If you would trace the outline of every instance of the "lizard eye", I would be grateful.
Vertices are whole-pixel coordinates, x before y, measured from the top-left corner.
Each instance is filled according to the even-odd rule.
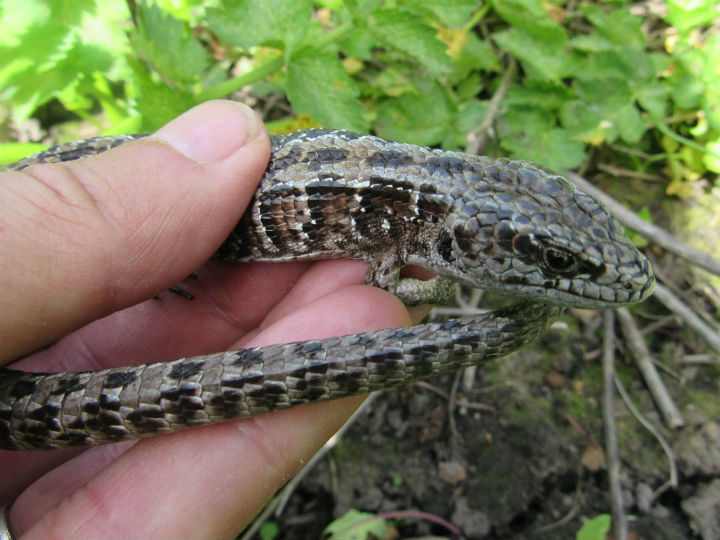
[[[569,277],[573,276],[577,274],[580,266],[579,262],[574,255],[564,250],[556,248],[545,248],[541,254],[540,264],[544,272],[548,274]]]

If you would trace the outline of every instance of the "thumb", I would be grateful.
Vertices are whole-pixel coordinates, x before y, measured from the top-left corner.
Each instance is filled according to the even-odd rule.
[[[227,101],[214,101],[197,106],[160,129],[154,135],[78,161],[32,166],[20,172],[5,172],[0,175],[0,309],[0,341],[3,345],[0,363],[36,349],[97,318],[157,294],[188,275],[209,258],[234,227],[248,203],[266,167],[269,155],[269,141],[259,117],[245,105]]]

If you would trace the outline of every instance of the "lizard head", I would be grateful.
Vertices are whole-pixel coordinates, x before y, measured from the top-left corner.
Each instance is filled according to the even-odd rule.
[[[654,276],[648,260],[637,250],[614,217],[594,198],[578,189],[563,177],[532,163],[514,160],[464,156],[471,165],[453,179],[457,195],[453,198],[437,242],[437,258],[442,263],[433,266],[439,273],[473,286],[513,295],[570,306],[595,308],[612,307],[644,301],[654,290]]]

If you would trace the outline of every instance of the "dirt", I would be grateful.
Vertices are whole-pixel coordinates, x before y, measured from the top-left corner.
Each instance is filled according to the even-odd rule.
[[[551,330],[533,347],[481,368],[472,388],[460,388],[453,412],[455,431],[449,425],[448,399],[418,384],[380,395],[367,413],[359,418],[328,457],[322,460],[291,497],[276,538],[321,538],[324,527],[351,509],[377,514],[414,510],[415,516],[392,520],[387,538],[437,537],[545,539],[574,538],[585,521],[610,511],[610,506],[601,409],[602,373],[598,358],[600,315],[582,314],[581,321],[570,315],[564,318],[568,329]],[[668,369],[663,379],[685,418],[686,426],[674,431],[664,427],[633,363],[621,358],[615,366],[635,404],[669,442],[677,463],[679,483],[653,499],[653,492],[669,478],[668,459],[657,440],[642,427],[617,396],[615,402],[623,495],[632,539],[720,539],[720,401],[717,396],[719,370],[715,365],[684,367],[664,357]],[[429,383],[448,395],[455,377],[449,376]],[[444,526],[426,518],[428,514],[444,519],[462,532],[455,536]],[[652,343],[660,357],[667,349],[665,337]],[[457,404],[463,400],[474,405],[462,407]],[[685,332],[672,327],[667,332]]]

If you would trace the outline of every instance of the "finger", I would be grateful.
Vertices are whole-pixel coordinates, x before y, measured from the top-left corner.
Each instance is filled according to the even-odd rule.
[[[0,178],[0,276],[0,311],[14,315],[0,320],[0,339],[5,344],[0,357],[6,361],[39,347],[96,318],[149,297],[182,279],[209,257],[229,233],[244,210],[267,164],[270,144],[260,121],[247,107],[237,103],[217,101],[197,106],[157,132],[153,137],[126,144],[103,154],[68,163],[32,166],[21,172],[5,172]]]
[[[141,441],[72,493],[53,490],[48,483],[63,467],[41,479],[28,489],[13,506],[11,522],[15,533],[39,537],[51,535],[80,537],[121,536],[152,537],[227,537],[237,533],[275,492],[343,422],[361,400],[351,399],[298,408],[259,417]],[[343,320],[348,305],[353,306],[353,327],[356,332],[408,324],[407,312],[398,300],[382,291],[367,287],[350,287],[326,295],[266,327],[253,344],[343,333],[348,325]],[[94,449],[75,459],[90,459]],[[63,503],[59,506],[49,506],[48,493],[53,497],[53,504]]]
[[[348,286],[363,283],[367,263],[353,260],[327,260],[311,264],[254,264],[213,263],[214,270],[202,272],[194,285],[195,300],[189,301],[171,293],[163,294],[161,300],[149,301],[114,314],[84,327],[50,347],[13,364],[13,368],[29,371],[78,371],[162,361],[245,346],[250,343],[259,330],[248,331],[252,327],[265,328],[303,305]],[[81,452],[81,450],[68,451],[50,453],[0,451],[0,476],[6,480],[0,487],[0,498],[12,499],[41,475]],[[299,333],[285,335],[280,341],[288,341],[287,335],[299,340],[305,337]],[[74,472],[68,476],[68,482],[75,482],[79,476]],[[357,330],[348,326],[337,333],[351,333]],[[86,470],[95,470],[86,462]],[[354,320],[346,313],[344,319]]]

